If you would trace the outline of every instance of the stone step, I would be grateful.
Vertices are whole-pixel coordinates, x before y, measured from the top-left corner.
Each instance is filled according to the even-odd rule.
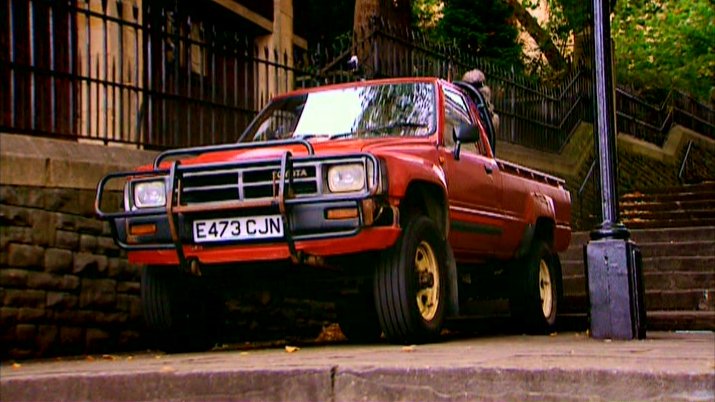
[[[688,184],[677,186],[654,188],[636,191],[623,195],[623,197],[629,197],[641,195],[657,195],[662,194],[685,193],[714,192],[715,192],[715,181],[705,181],[705,182],[693,184]]]
[[[666,291],[682,291],[697,290],[708,291],[706,299],[715,299],[715,272],[646,272],[643,273],[643,281],[646,293]],[[570,276],[563,279],[564,294],[575,295],[586,292],[586,281],[584,276]]]
[[[673,212],[678,211],[701,210],[712,210],[715,214],[715,199],[697,200],[688,199],[688,200],[665,202],[622,202],[618,204],[621,212],[621,216],[633,213],[637,211],[647,211],[651,212],[660,211]]]
[[[695,192],[681,192],[656,194],[634,193],[624,195],[619,200],[619,205],[623,204],[640,203],[650,203],[677,202],[690,201],[715,200],[715,191],[709,191]]]
[[[620,216],[624,223],[628,226],[628,223],[640,221],[668,221],[672,220],[693,221],[699,221],[707,219],[715,219],[715,208],[710,209],[700,209],[678,210],[657,211],[637,210],[630,210],[622,211]]]
[[[644,298],[645,306],[647,311],[656,310],[679,311],[715,311],[715,297],[712,296],[713,291],[709,289],[694,289],[692,290],[666,291],[647,291]],[[564,313],[571,313],[586,312],[588,308],[588,295],[584,290],[577,293],[564,294],[564,298],[561,308]]]
[[[706,330],[715,331],[715,311],[663,311],[655,310],[653,311],[647,311],[647,326],[648,330],[665,330],[669,331],[678,330]]]
[[[644,272],[682,272],[687,273],[710,272],[715,272],[715,256],[692,256],[688,257],[669,256],[669,257],[643,258],[643,266]],[[584,276],[584,263],[582,259],[561,261],[562,273],[564,277],[577,276]]]
[[[646,316],[647,326],[647,331],[715,331],[715,311],[676,311],[648,310]],[[578,312],[564,312],[559,315],[559,326],[565,327],[572,330],[578,330],[578,328],[589,328],[587,311],[582,311]]]
[[[637,244],[644,243],[678,241],[699,241],[710,240],[715,241],[715,225],[705,226],[674,228],[638,229],[630,230],[631,237]],[[584,231],[572,233],[570,248],[576,247],[580,248],[590,240],[590,233]]]
[[[710,256],[715,255],[715,241],[701,240],[695,241],[671,242],[659,242],[637,243],[643,258],[656,257],[689,256]],[[571,247],[564,252],[559,254],[562,261],[579,260],[583,260],[583,251],[582,247]]]
[[[711,226],[715,225],[715,218],[706,218],[702,219],[688,219],[684,220],[680,219],[665,220],[661,219],[651,220],[640,220],[624,221],[624,223],[628,228],[635,229],[673,228],[686,227],[694,227]]]

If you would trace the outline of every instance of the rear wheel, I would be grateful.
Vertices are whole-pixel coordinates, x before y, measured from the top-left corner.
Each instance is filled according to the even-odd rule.
[[[527,256],[516,263],[511,280],[510,310],[515,324],[530,333],[542,333],[553,330],[555,326],[559,303],[562,294],[561,287],[562,280],[560,267],[557,255],[551,253],[549,247],[543,240],[535,239]]]
[[[431,340],[438,336],[443,325],[447,300],[446,289],[447,283],[446,278],[447,258],[445,241],[440,231],[432,220],[424,216],[415,216],[410,219],[397,243],[383,253],[375,274],[375,304],[381,327],[388,340],[395,343],[419,343]]]
[[[216,316],[215,304],[209,302],[209,294],[203,287],[198,278],[189,277],[181,272],[176,267],[154,266],[147,266],[142,269],[141,286],[141,297],[144,316],[148,329],[152,332],[154,345],[160,349],[168,351],[180,351],[205,350],[212,346],[212,336],[215,322],[211,318]]]

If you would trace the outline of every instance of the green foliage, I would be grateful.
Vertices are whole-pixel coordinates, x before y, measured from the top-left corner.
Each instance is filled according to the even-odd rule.
[[[412,5],[413,25],[414,26],[420,29],[427,30],[434,28],[442,17],[443,4],[443,0],[412,0],[411,5]]]
[[[711,97],[715,86],[715,7],[711,0],[621,0],[617,3],[611,31],[615,42],[615,59],[618,84],[645,90],[677,88],[689,92],[701,100],[706,100]]]
[[[540,3],[546,2],[549,12],[549,18],[543,27],[550,35],[552,40],[565,58],[568,58],[572,36],[581,32],[587,27],[592,26],[592,0],[520,0],[522,5],[526,8],[536,9]]]
[[[522,66],[522,49],[517,40],[518,31],[509,21],[513,14],[511,8],[502,0],[445,0],[443,15],[437,26],[437,34],[440,39],[446,41],[454,41],[460,50],[467,53],[503,66]]]

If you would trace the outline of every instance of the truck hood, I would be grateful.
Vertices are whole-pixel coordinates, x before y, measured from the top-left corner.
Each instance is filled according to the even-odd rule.
[[[427,146],[434,143],[433,137],[382,137],[384,138],[362,139],[329,140],[309,140],[317,156],[343,155],[351,153],[364,152],[373,153],[377,155],[389,150],[390,154],[399,153],[401,149]],[[207,152],[198,156],[180,159],[183,165],[210,164],[214,163],[255,161],[280,158],[287,150],[295,157],[301,157],[309,155],[306,146],[298,144],[292,144],[273,147],[231,150],[227,151]],[[161,167],[168,167],[170,162],[163,162]]]

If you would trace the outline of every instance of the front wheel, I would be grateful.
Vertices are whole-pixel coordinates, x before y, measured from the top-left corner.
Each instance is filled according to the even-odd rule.
[[[147,266],[142,268],[141,285],[141,299],[145,321],[152,334],[152,341],[157,348],[170,352],[204,350],[212,347],[213,327],[212,319],[217,311],[208,309],[215,306],[209,302],[209,295],[198,282],[199,278],[191,278],[179,271],[177,267]]]
[[[383,332],[388,340],[394,343],[420,343],[430,341],[439,335],[444,321],[447,298],[446,290],[447,284],[446,275],[447,263],[446,242],[439,229],[432,220],[424,216],[417,216],[410,219],[397,243],[383,253],[375,273],[374,284],[376,309]]]
[[[562,292],[561,287],[562,280],[560,266],[557,255],[551,253],[549,247],[543,240],[535,239],[527,256],[516,264],[512,273],[511,282],[510,308],[515,324],[530,333],[545,333],[555,328],[557,314]]]

